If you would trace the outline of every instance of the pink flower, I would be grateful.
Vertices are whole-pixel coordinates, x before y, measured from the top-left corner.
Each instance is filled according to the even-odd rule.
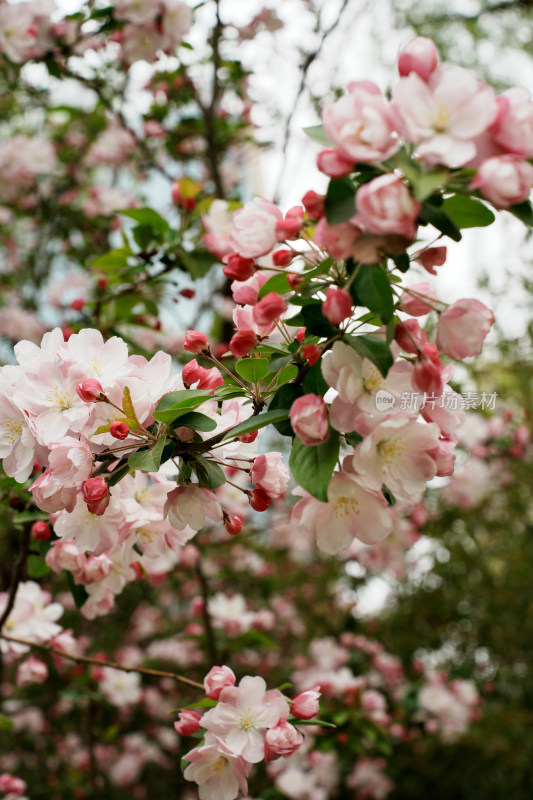
[[[311,497],[305,497],[293,507],[290,520],[304,530],[315,531],[317,538],[317,544],[320,549],[329,554],[335,554],[349,546],[355,538],[368,544],[376,543],[387,536],[392,530],[392,519],[385,500],[381,492],[368,489],[359,478],[342,472],[334,474],[328,488],[328,502],[324,503]]]
[[[281,241],[297,238],[303,223],[304,217],[304,209],[300,206],[295,206],[286,213],[285,218],[277,223],[276,228],[276,232],[278,240]]]
[[[83,569],[83,574],[79,581],[86,585],[103,580],[109,576],[115,565],[106,553],[103,553],[97,556],[93,556],[89,557]]]
[[[441,266],[445,263],[447,254],[447,248],[444,246],[439,246],[437,247],[430,247],[421,252],[416,258],[422,265],[430,274],[436,275],[435,266]]]
[[[526,89],[519,87],[513,87],[497,98],[498,114],[490,129],[490,133],[494,141],[504,152],[514,154],[524,159],[529,159],[533,157],[533,104],[529,93]]]
[[[269,277],[265,272],[258,271],[245,281],[234,281],[231,286],[232,295],[235,302],[242,305],[255,305],[258,300],[258,294],[260,290]]]
[[[224,259],[226,265],[223,269],[223,272],[226,277],[230,279],[238,282],[247,280],[254,275],[257,268],[254,258],[245,258],[237,253],[231,253]]]
[[[317,168],[322,172],[329,177],[336,178],[343,177],[350,174],[354,169],[354,160],[351,158],[345,158],[335,148],[328,148],[317,154]]]
[[[101,670],[102,677],[100,681],[100,688],[108,701],[112,704],[118,707],[135,704],[140,701],[142,692],[141,685],[141,677],[139,673],[131,672],[130,673],[110,667],[104,666]]]
[[[480,166],[469,188],[474,189],[479,189],[482,195],[493,204],[496,208],[503,209],[527,200],[533,184],[533,166],[519,157],[512,155],[505,155],[486,159]]]
[[[396,128],[394,116],[388,103],[377,85],[368,81],[352,82],[348,88],[348,94],[325,108],[322,116],[325,133],[336,144],[340,157],[353,162],[369,162],[386,160],[398,150],[400,144],[395,132]]]
[[[266,493],[269,498],[280,498],[286,491],[290,476],[288,468],[283,462],[281,453],[271,452],[272,453],[262,454],[256,457],[252,469],[252,480],[255,485]]]
[[[445,164],[453,167],[462,166],[476,155],[475,139],[491,125],[497,113],[497,107],[493,89],[481,82],[470,72],[452,64],[445,64],[435,69],[426,83],[415,71],[401,79],[393,90],[393,106],[397,114],[400,131],[405,138],[418,144],[417,153],[428,165]]]
[[[319,711],[319,700],[321,693],[319,685],[318,685],[297,695],[293,700],[291,707],[291,711],[292,715],[300,719],[310,719],[316,716]]]
[[[361,235],[361,231],[353,225],[348,222],[335,225],[329,225],[324,217],[317,224],[313,237],[313,241],[320,247],[326,250],[331,256],[337,260],[341,260],[351,257],[354,244]],[[355,211],[355,202],[354,204],[354,213]]]
[[[178,487],[169,493],[163,509],[163,514],[169,521],[172,526],[178,530],[183,530],[188,526],[194,530],[199,530],[206,526],[208,518],[219,523],[223,518],[222,509],[216,497],[211,491],[192,484],[187,484]]]
[[[240,358],[249,354],[252,349],[257,345],[257,338],[255,332],[249,329],[241,329],[235,333],[229,343],[229,349],[235,357]]]
[[[45,682],[48,677],[48,669],[46,664],[42,661],[34,656],[30,655],[27,659],[20,664],[17,670],[16,681],[16,685],[19,687],[34,683],[39,684]]]
[[[413,198],[400,176],[393,173],[389,173],[374,179],[361,186],[356,196],[356,206],[357,214],[354,221],[372,233],[395,233],[410,239],[415,237],[417,228],[416,221],[422,205]]]
[[[350,294],[345,290],[341,288],[336,288],[330,286],[326,293],[326,299],[322,305],[322,314],[334,325],[338,325],[352,315],[352,300]]]
[[[484,339],[485,339],[494,321],[494,316],[491,310],[481,302],[472,298],[464,298],[456,302],[440,315],[436,340],[438,348],[452,358],[458,360],[480,354]]]
[[[49,464],[48,468],[54,481],[65,489],[72,488],[80,489],[83,481],[85,481],[91,476],[93,464],[93,455],[91,450],[85,442],[66,435],[50,445]]]
[[[325,212],[324,207],[325,195],[319,194],[313,190],[308,190],[302,198],[302,203],[311,219],[317,220],[322,218]]]
[[[439,352],[435,346],[430,343],[423,345],[419,358],[414,365],[412,377],[413,386],[423,392],[438,396],[442,395],[444,384],[444,378],[443,373],[444,367],[439,357]]]
[[[235,800],[240,791],[245,797],[248,792],[246,777],[250,766],[244,759],[229,748],[218,736],[207,734],[204,744],[192,750],[184,756],[185,760],[191,762],[184,771],[185,780],[197,782],[200,800]]]
[[[328,417],[327,406],[322,397],[311,393],[303,396],[294,401],[290,410],[290,420],[292,428],[304,445],[311,446],[321,444],[329,439]]]
[[[427,335],[416,319],[408,319],[398,322],[395,328],[394,339],[401,348],[406,352],[414,354],[421,350],[428,341]]]
[[[268,730],[265,736],[265,762],[268,763],[280,757],[287,758],[294,754],[300,747],[303,742],[303,737],[300,731],[299,731],[285,719],[280,719],[276,725]]]
[[[81,485],[81,489],[84,501],[86,502],[89,512],[101,516],[105,511],[109,503],[110,498],[106,481],[100,477],[86,479]]]
[[[401,77],[407,77],[411,72],[415,72],[422,80],[427,81],[430,76],[437,68],[438,60],[438,52],[434,43],[429,39],[425,37],[416,37],[402,50],[398,58],[398,71]]]
[[[25,793],[27,786],[24,780],[6,773],[2,773],[0,776],[0,791],[7,793],[8,797],[14,800]]]
[[[85,558],[77,546],[74,540],[65,540],[67,539],[53,542],[45,557],[46,564],[55,572],[59,574],[62,570],[67,570],[77,577],[82,573],[85,563]]]
[[[94,402],[104,395],[102,385],[95,379],[88,379],[76,385],[76,391],[80,398],[85,402]]]
[[[240,255],[246,258],[255,258],[268,254],[273,248],[277,242],[276,224],[284,218],[281,211],[271,202],[261,198],[254,198],[241,209],[235,212],[233,216],[233,223],[230,234],[229,241],[233,249]]]
[[[286,309],[286,305],[282,297],[277,292],[270,292],[263,297],[253,308],[252,314],[254,322],[260,326],[265,326],[277,321]]]
[[[32,492],[34,501],[41,510],[51,513],[65,509],[72,512],[78,496],[78,487],[66,487],[54,480],[53,473],[47,468],[28,489]]]
[[[265,681],[260,677],[245,676],[237,687],[226,687],[220,694],[218,705],[205,713],[202,719],[203,726],[210,732],[222,737],[227,747],[251,763],[257,763],[264,758],[264,739],[266,730],[275,726],[281,718],[288,718],[290,708],[279,690],[266,691]]]
[[[182,736],[188,736],[198,731],[201,726],[201,716],[196,712],[192,710],[184,709],[178,713],[178,721],[174,722],[174,727],[177,733]]]
[[[218,700],[221,692],[225,688],[229,686],[234,686],[236,682],[236,677],[232,670],[226,666],[213,666],[204,679],[204,685],[206,692],[206,696],[212,699]]]

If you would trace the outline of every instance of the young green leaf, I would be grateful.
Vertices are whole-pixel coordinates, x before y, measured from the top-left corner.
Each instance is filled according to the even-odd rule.
[[[316,142],[326,147],[334,147],[334,143],[327,136],[322,125],[316,125],[303,128],[303,132],[311,139]]]
[[[163,449],[166,441],[166,437],[160,437],[150,449],[137,451],[129,456],[128,461],[129,467],[134,470],[139,470],[145,472],[157,472],[160,466]]]
[[[152,209],[147,207],[142,208],[124,209],[116,211],[117,213],[130,218],[143,225],[149,226],[153,229],[163,234],[167,233],[169,231],[170,227],[168,223],[159,213]]]
[[[211,431],[215,429],[217,425],[215,420],[204,414],[196,412],[188,412],[178,418],[177,422],[180,427],[182,426],[190,428],[194,430],[203,431]]]
[[[225,474],[220,466],[214,462],[199,455],[195,455],[195,459],[192,463],[193,470],[195,471],[198,478],[199,487],[206,488],[213,490],[217,488],[226,482]]]
[[[245,358],[237,361],[235,365],[235,369],[239,376],[251,383],[256,383],[260,381],[269,374],[268,359],[264,358]]]
[[[329,225],[334,225],[339,224],[348,220],[355,214],[355,197],[357,188],[351,179],[346,177],[330,180],[325,200],[325,205],[326,219]]]
[[[303,445],[299,438],[295,437],[292,447],[289,462],[290,469],[296,481],[315,498],[323,502],[327,502],[327,489],[337,462],[339,454],[339,436],[336,431],[330,430],[330,438],[322,444],[311,446]]]
[[[362,356],[373,362],[385,378],[394,361],[390,347],[383,339],[369,334],[362,334],[360,335],[345,335],[344,340],[349,344]]]
[[[262,299],[267,294],[271,292],[275,292],[281,295],[292,292],[293,291],[290,286],[287,279],[287,275],[283,273],[278,273],[267,280],[258,293],[258,300]]]
[[[361,264],[353,283],[353,296],[356,303],[366,307],[371,311],[377,313],[384,323],[389,322],[394,313],[394,301],[392,289],[385,271],[378,265]]]
[[[254,431],[271,424],[275,424],[288,419],[289,411],[284,408],[277,408],[251,417],[242,423],[228,430],[224,435],[223,440],[240,436]]]
[[[456,194],[444,199],[441,210],[449,216],[459,228],[484,227],[493,223],[495,219],[494,213],[481,201],[469,196],[460,194]]]

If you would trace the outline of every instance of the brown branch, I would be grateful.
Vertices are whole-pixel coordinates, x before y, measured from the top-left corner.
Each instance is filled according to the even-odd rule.
[[[209,602],[209,587],[204,572],[202,571],[200,558],[196,565],[196,572],[200,584],[203,601],[202,613],[206,632],[207,643],[209,658],[212,664],[218,664],[218,656],[215,635],[208,606]]]
[[[0,618],[0,633],[13,608],[15,602],[18,586],[22,578],[24,568],[28,554],[31,532],[31,524],[27,523],[23,529],[22,540],[20,549],[16,559],[8,591],[8,599],[7,604]]]
[[[342,16],[348,5],[349,0],[343,0],[342,4],[336,18],[330,26],[323,32],[317,47],[313,52],[307,54],[301,68],[301,74],[300,83],[290,110],[285,123],[282,151],[282,161],[278,176],[274,193],[274,202],[279,202],[279,196],[282,180],[286,170],[286,160],[291,131],[291,125],[296,109],[305,89],[308,71],[313,63],[319,55],[327,39],[336,28],[340,22]],[[317,17],[317,27],[320,23],[320,16]]]
[[[106,666],[126,672],[136,672],[147,676],[169,678],[177,681],[205,691],[203,684],[190,679],[175,673],[147,668],[126,666],[115,662],[84,656],[78,656],[64,651],[49,645],[34,642],[0,633],[0,638],[16,643],[26,645],[32,648],[38,649],[73,661],[77,663],[99,666]]]

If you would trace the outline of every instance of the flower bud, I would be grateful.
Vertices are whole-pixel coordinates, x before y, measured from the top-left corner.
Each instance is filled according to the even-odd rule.
[[[265,762],[267,763],[281,757],[287,758],[295,753],[300,747],[303,741],[303,736],[298,730],[285,719],[280,719],[276,725],[267,730],[265,737]]]
[[[257,338],[255,332],[250,329],[240,329],[233,336],[229,343],[229,348],[233,355],[238,358],[248,355],[252,349],[257,345]]]
[[[294,254],[291,250],[283,249],[284,250],[279,250],[273,253],[272,258],[273,264],[278,267],[286,267],[293,260]]]
[[[249,499],[250,504],[252,508],[256,511],[260,512],[264,511],[268,509],[270,505],[270,498],[265,491],[259,488],[255,488],[252,492]]]
[[[319,711],[319,698],[321,695],[319,684],[301,693],[295,697],[291,706],[291,711],[292,715],[300,719],[309,719],[316,716]]]
[[[239,437],[239,440],[244,443],[250,443],[254,442],[257,437],[260,431],[256,430],[243,435]]]
[[[334,325],[338,325],[352,315],[352,300],[350,294],[345,290],[341,288],[330,287],[327,289],[326,298],[321,307],[323,316]]]
[[[201,716],[193,710],[185,709],[178,713],[179,720],[174,723],[174,727],[177,733],[181,736],[188,736],[197,732],[201,726]]]
[[[183,347],[186,351],[191,352],[196,354],[207,353],[210,351],[208,338],[203,333],[193,330],[188,330],[183,343]]]
[[[225,258],[226,264],[222,271],[229,279],[239,281],[244,281],[252,277],[256,270],[255,260],[252,258],[246,258],[236,253],[232,253]]]
[[[329,438],[329,432],[327,406],[323,398],[315,394],[310,393],[296,399],[293,403],[290,410],[290,419],[291,425],[295,433],[304,445],[309,446],[313,446],[326,442]]]
[[[464,298],[457,301],[441,314],[437,328],[437,345],[440,350],[452,358],[458,360],[480,354],[484,339],[485,339],[494,321],[494,316],[491,310],[480,301],[472,298]]]
[[[226,666],[213,666],[205,677],[203,682],[207,697],[211,699],[218,700],[220,694],[224,688],[235,685],[236,681],[236,677],[232,670]]]
[[[307,328],[303,327],[297,331],[296,335],[296,339],[300,344],[304,341],[306,334],[306,329]]]
[[[321,348],[313,344],[305,346],[302,350],[302,354],[304,358],[308,361],[310,366],[314,366],[320,358],[322,353]]]
[[[185,387],[188,388],[195,383],[204,379],[207,373],[207,370],[199,365],[196,359],[193,359],[184,366],[182,372],[182,377]]]
[[[261,299],[253,308],[253,319],[256,324],[262,326],[268,325],[279,319],[281,315],[286,309],[286,305],[282,297],[277,292],[270,292]]]
[[[100,477],[94,477],[86,480],[82,482],[81,487],[83,498],[87,505],[89,512],[100,516],[104,513],[109,503],[108,487],[106,481]]]
[[[95,402],[101,399],[105,399],[103,388],[99,381],[95,379],[88,379],[76,385],[76,390],[79,397],[85,402]]]
[[[418,353],[427,343],[429,338],[416,319],[406,319],[398,323],[395,328],[394,339],[402,349],[406,352],[414,354]]]
[[[228,515],[225,519],[225,527],[228,533],[233,536],[237,535],[241,531],[242,527],[242,522],[239,516],[233,515]]]
[[[326,175],[332,178],[339,178],[349,175],[354,169],[354,161],[345,158],[335,149],[329,148],[320,152],[317,157],[317,168]]]
[[[434,43],[429,39],[425,37],[415,37],[404,49],[400,54],[398,60],[398,71],[401,77],[407,77],[411,72],[415,72],[422,80],[426,82],[437,67],[438,61],[438,52]]]
[[[76,298],[70,303],[70,307],[71,309],[76,311],[81,312],[85,305],[85,300],[82,298]]]
[[[302,203],[311,219],[319,220],[324,216],[325,212],[324,204],[325,196],[317,193],[312,190],[308,190],[304,195],[302,199]]]
[[[429,247],[419,254],[415,259],[431,274],[436,275],[435,267],[441,266],[445,263],[447,254],[447,249],[445,246]]]
[[[110,423],[110,434],[115,438],[120,440],[124,440],[129,436],[130,430],[127,424],[118,420],[114,420],[114,421]]]
[[[298,206],[295,206],[288,211],[284,219],[277,222],[275,230],[278,240],[282,241],[288,239],[292,239],[297,237],[302,226],[304,217],[304,209]]]
[[[42,520],[38,520],[32,525],[31,532],[34,539],[43,541],[49,539],[51,535],[50,527],[46,522]]]

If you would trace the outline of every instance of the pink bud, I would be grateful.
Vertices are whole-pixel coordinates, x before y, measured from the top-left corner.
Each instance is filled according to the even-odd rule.
[[[322,353],[321,348],[316,345],[306,345],[302,350],[302,354],[305,359],[309,362],[310,366],[314,366],[320,358]]]
[[[284,219],[276,223],[276,233],[278,240],[292,239],[297,237],[302,226],[304,217],[304,209],[298,206],[295,206],[288,211]]]
[[[323,398],[317,395],[311,393],[303,396],[295,400],[292,405],[290,411],[290,420],[292,428],[304,445],[309,446],[317,445],[323,443],[329,439],[328,417],[327,406]]]
[[[296,340],[300,343],[304,341],[306,334],[306,328],[302,326],[297,332],[296,336]]]
[[[114,420],[114,421],[110,423],[110,434],[115,438],[120,440],[124,440],[129,436],[130,430],[127,424],[118,420]]]
[[[325,211],[324,206],[325,196],[317,193],[312,190],[308,190],[302,198],[302,202],[310,218],[317,220],[323,218]]]
[[[327,291],[325,300],[322,304],[322,314],[330,322],[334,325],[338,325],[343,321],[351,316],[352,312],[352,301],[351,297],[347,291],[341,288],[336,288],[330,286]]]
[[[256,267],[255,260],[252,258],[246,258],[236,253],[232,253],[225,257],[226,266],[223,269],[224,274],[231,280],[244,281],[250,278],[255,273]]]
[[[395,340],[405,352],[416,354],[427,344],[428,340],[427,335],[416,319],[408,319],[398,323],[395,329],[394,338]]]
[[[288,266],[288,264],[293,260],[294,254],[291,250],[283,249],[284,250],[279,250],[273,253],[272,258],[273,263],[275,266],[282,267]]]
[[[70,303],[70,307],[71,309],[79,312],[82,311],[82,310],[85,305],[85,300],[82,298],[76,298]]]
[[[398,60],[398,71],[401,77],[407,77],[411,72],[415,72],[422,80],[426,82],[437,67],[438,61],[438,52],[434,43],[429,39],[425,37],[417,37],[409,43],[400,54]]]
[[[250,498],[250,504],[252,508],[256,511],[260,512],[264,511],[268,509],[270,505],[270,498],[265,491],[259,488],[257,488],[252,491]]]
[[[339,153],[336,149],[330,148],[320,152],[317,157],[317,165],[318,169],[329,177],[336,178],[347,176],[354,170],[354,162],[343,157]]]
[[[483,343],[494,321],[494,316],[491,310],[480,301],[472,298],[464,298],[457,301],[441,314],[437,328],[437,344],[441,351],[454,359],[460,360],[467,357],[478,355],[481,351]]]
[[[300,747],[303,741],[303,736],[298,730],[285,719],[281,719],[275,726],[267,730],[265,738],[265,762],[267,763],[278,758],[282,757],[286,758],[294,754]]]
[[[183,347],[186,351],[198,354],[206,352],[208,353],[210,349],[208,339],[203,333],[193,330],[188,330],[183,343]]]
[[[260,431],[256,430],[243,435],[239,437],[239,440],[243,442],[244,443],[252,443],[257,437]]]
[[[237,535],[241,531],[242,527],[242,522],[239,516],[233,515],[228,515],[225,520],[225,527],[228,533],[233,536]]]
[[[476,175],[470,185],[470,189],[479,189],[482,195],[498,209],[505,209],[522,202],[528,199],[533,182],[533,165],[516,155],[508,154],[489,158],[481,164]]]
[[[100,581],[108,577],[114,565],[112,561],[107,554],[104,553],[98,556],[90,556],[85,565],[83,572],[83,584],[89,584],[98,581]]]
[[[25,793],[27,786],[24,780],[6,773],[0,774],[0,791],[4,792],[13,797],[20,796]]]
[[[87,505],[89,512],[100,516],[104,513],[109,503],[108,487],[106,481],[100,477],[94,477],[86,480],[82,482],[81,487],[83,498]]]
[[[45,682],[48,677],[48,667],[44,662],[31,655],[27,659],[20,664],[17,671],[16,680],[16,685],[19,687],[34,683],[38,683],[39,684]]]
[[[441,266],[445,263],[447,254],[447,248],[444,246],[439,246],[437,247],[432,247],[428,248],[418,255],[415,259],[431,274],[436,275],[435,267]]]
[[[219,369],[215,367],[206,370],[198,384],[198,389],[203,389],[211,391],[225,382]]]
[[[38,520],[32,525],[31,532],[33,537],[37,540],[45,541],[49,539],[51,535],[50,527],[46,522],[42,520]]]
[[[253,308],[253,319],[256,324],[262,326],[266,326],[277,320],[286,309],[286,305],[283,299],[278,293],[270,292],[261,299]]]
[[[185,709],[178,713],[179,720],[174,723],[174,727],[177,733],[181,736],[188,736],[197,732],[201,726],[201,716],[193,710]]]
[[[436,296],[434,289],[426,282],[414,284],[402,293],[400,305],[400,309],[411,316],[423,316],[429,314],[433,309]]]
[[[255,332],[250,329],[240,329],[233,336],[229,343],[229,348],[233,355],[239,358],[248,355],[252,349],[257,345],[257,338]]]
[[[195,383],[205,378],[207,371],[204,367],[199,366],[197,360],[193,359],[184,366],[182,372],[182,378],[185,386],[188,388]]]
[[[291,706],[291,711],[292,715],[300,719],[309,719],[316,716],[319,711],[319,699],[321,695],[319,684],[301,693],[295,697]]]
[[[236,681],[236,677],[232,670],[226,666],[214,666],[206,675],[203,682],[207,697],[211,699],[218,700],[220,694],[224,688],[235,685]]]
[[[421,391],[440,396],[443,390],[443,383],[442,372],[444,368],[442,363],[439,358],[439,353],[436,347],[431,344],[427,344],[422,348],[420,360],[415,363],[412,378],[412,382],[415,387]]]
[[[104,399],[105,397],[102,385],[95,379],[88,379],[76,385],[76,391],[80,398],[85,402],[95,402],[100,399]]]

